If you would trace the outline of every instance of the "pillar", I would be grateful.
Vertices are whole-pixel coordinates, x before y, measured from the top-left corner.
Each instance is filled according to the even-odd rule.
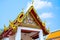
[[[43,31],[41,29],[39,32],[39,40],[44,40],[43,35]]]
[[[21,29],[22,28],[18,27],[17,32],[15,38],[15,40],[21,40]]]

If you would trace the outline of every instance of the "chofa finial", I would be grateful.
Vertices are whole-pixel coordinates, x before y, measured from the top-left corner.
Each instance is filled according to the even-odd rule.
[[[32,6],[34,2],[34,1],[35,0],[32,0]]]
[[[22,12],[24,12],[24,8],[22,8]]]

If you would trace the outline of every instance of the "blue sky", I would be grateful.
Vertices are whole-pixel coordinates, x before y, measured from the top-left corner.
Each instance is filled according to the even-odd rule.
[[[46,21],[46,27],[48,28],[49,26],[51,33],[53,31],[60,30],[60,0],[34,0],[34,1],[33,5],[36,10],[37,14],[38,14],[42,21]],[[14,21],[12,20],[16,20],[15,19],[22,10],[24,7],[24,12],[26,12],[26,10],[30,7],[28,6],[32,6],[31,5],[32,0],[0,0],[0,29],[3,29],[4,27],[4,23],[8,28],[9,22],[9,20]]]

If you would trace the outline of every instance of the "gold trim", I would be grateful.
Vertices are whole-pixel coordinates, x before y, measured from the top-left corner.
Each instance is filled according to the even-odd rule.
[[[23,21],[24,13],[22,12],[22,13],[20,13],[20,15],[18,15],[17,20],[18,22],[22,22]],[[22,16],[22,17],[21,16]],[[21,18],[20,17],[21,17]]]
[[[4,26],[4,31],[7,31],[8,29],[8,27],[6,27],[5,23]]]
[[[40,27],[38,26],[33,24],[29,24],[21,23],[22,25],[22,27],[26,27],[35,28],[40,29]]]

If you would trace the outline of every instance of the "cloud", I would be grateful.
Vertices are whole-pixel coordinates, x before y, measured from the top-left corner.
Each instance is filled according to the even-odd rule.
[[[35,0],[34,0],[34,4],[33,4],[36,9],[40,9],[46,7],[52,7],[52,3],[47,1]]]
[[[52,18],[53,16],[53,14],[51,13],[43,13],[39,16],[42,18]]]
[[[47,1],[35,0],[34,1],[33,5],[37,11],[37,9],[40,9],[47,7],[52,7],[52,3]],[[28,9],[32,4],[32,2],[28,2],[27,5],[27,9],[25,10],[29,10]]]

